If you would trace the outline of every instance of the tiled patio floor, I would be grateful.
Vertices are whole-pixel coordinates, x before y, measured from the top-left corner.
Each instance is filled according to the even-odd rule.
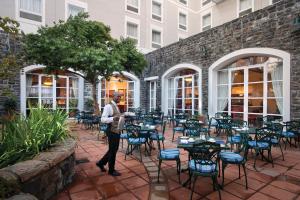
[[[147,199],[165,199],[180,200],[189,199],[190,192],[189,188],[183,187],[179,184],[174,161],[162,162],[163,173],[160,184],[156,183],[157,166],[156,151],[152,151],[152,157],[146,157],[143,154],[143,163],[135,159],[140,157],[138,156],[127,157],[125,162],[124,157],[125,148],[127,145],[124,140],[124,149],[120,146],[117,158],[116,169],[123,174],[119,177],[113,177],[108,175],[97,168],[95,164],[99,159],[107,151],[107,146],[104,141],[99,141],[96,135],[97,131],[86,130],[78,126],[73,129],[77,135],[78,141],[78,147],[76,150],[76,159],[81,161],[88,160],[87,162],[76,165],[76,174],[73,183],[57,196],[53,200],[80,200],[107,199],[125,200],[138,199],[144,200]],[[241,179],[238,178],[238,166],[228,166],[225,171],[225,186],[221,192],[223,200],[246,199],[256,200],[273,199],[280,199],[284,200],[295,199],[300,200],[300,149],[292,147],[284,151],[286,161],[282,161],[281,154],[279,148],[275,147],[272,151],[274,162],[274,169],[272,165],[260,160],[257,163],[258,172],[253,169],[253,160],[250,153],[247,165],[248,182],[249,190],[244,189],[245,180],[241,169]],[[199,177],[197,181],[194,194],[192,199],[218,199],[218,193],[213,191],[211,179]],[[167,128],[166,135],[165,148],[176,147],[176,142],[171,143],[171,128]],[[184,168],[187,160],[187,152],[181,149],[181,162]],[[187,174],[182,172],[181,177],[183,181],[187,179]]]

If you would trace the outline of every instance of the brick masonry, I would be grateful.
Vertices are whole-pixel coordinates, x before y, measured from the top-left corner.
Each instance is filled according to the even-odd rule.
[[[297,28],[293,23],[294,19],[299,16],[300,10],[300,0],[282,0],[275,4],[224,24],[167,46],[152,52],[146,55],[148,66],[141,75],[141,107],[145,107],[149,108],[149,85],[144,80],[145,77],[158,76],[157,105],[161,105],[161,78],[165,71],[174,66],[181,63],[190,63],[197,66],[201,66],[202,69],[203,113],[207,113],[208,103],[208,69],[213,63],[222,57],[237,50],[248,48],[272,48],[281,50],[291,54],[291,119],[295,118],[300,119],[300,35],[299,25]]]

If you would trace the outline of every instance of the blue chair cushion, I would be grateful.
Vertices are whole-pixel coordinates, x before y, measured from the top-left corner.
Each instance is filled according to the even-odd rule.
[[[128,139],[129,143],[134,144],[141,144],[146,142],[146,139],[144,138],[130,138]]]
[[[120,133],[120,138],[123,139],[127,139],[128,138],[128,134],[126,133],[122,133],[121,135]]]
[[[231,143],[240,143],[241,142],[241,138],[240,135],[238,135],[234,136],[228,137],[228,142]]]
[[[229,162],[241,162],[243,161],[243,157],[239,154],[232,152],[221,152],[220,155],[221,160]]]
[[[254,141],[248,141],[248,145],[251,147],[265,148],[269,148],[269,143],[260,141],[256,142],[258,141],[252,140]]]
[[[199,136],[200,134],[201,133],[197,130],[188,130],[187,128],[186,133],[188,136]]]
[[[168,149],[164,150],[161,150],[160,153],[160,158],[163,159],[170,159],[170,160],[174,159],[178,159],[179,157],[180,151],[177,149]]]
[[[173,130],[176,131],[184,131],[184,127],[174,127]]]
[[[289,137],[287,138],[294,137],[295,137],[295,133],[287,131],[283,131],[282,134],[284,137]]]
[[[216,166],[217,165],[213,162],[209,163],[211,164],[205,163],[201,164],[201,162],[196,164],[195,165],[195,160],[190,160],[189,163],[189,168],[193,171],[194,171],[202,173],[212,173],[217,171]]]
[[[158,140],[156,139],[160,140],[164,140],[166,138],[161,134],[154,134],[156,133],[150,135],[150,137],[151,140]]]

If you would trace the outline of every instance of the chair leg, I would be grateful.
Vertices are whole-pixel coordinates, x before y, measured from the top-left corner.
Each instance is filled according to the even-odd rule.
[[[164,144],[164,139],[162,140],[163,150],[165,149]]]
[[[141,145],[139,146],[140,152],[140,160],[142,163],[142,154]]]
[[[240,165],[238,165],[239,171],[239,180],[240,178]]]
[[[181,164],[180,160],[181,159],[177,160],[177,170],[179,183],[180,185],[181,183],[180,175],[181,171]]]
[[[159,159],[158,172],[158,183],[159,181],[160,173],[162,160],[160,159]]]
[[[121,140],[122,150],[123,148],[123,139],[121,139]]]
[[[190,197],[190,200],[192,200],[192,198],[193,194],[196,181],[198,176],[194,176],[191,178],[194,178],[193,184]],[[192,180],[191,181],[192,183]]]
[[[215,182],[215,186],[218,191],[219,196],[219,200],[221,200],[221,193],[220,188],[218,183],[217,176],[214,176],[215,181],[213,182]]]
[[[282,148],[280,143],[278,143],[282,156],[282,160],[284,161],[284,156]]]
[[[226,165],[222,163],[222,188],[224,188],[224,183],[225,175],[225,171]]]
[[[256,166],[256,161],[258,153],[256,149],[255,150],[255,154],[254,161],[254,165],[253,166],[256,171],[257,171]]]
[[[268,151],[272,165],[273,169],[274,168],[274,164],[271,152],[271,149],[269,150]]]
[[[126,157],[129,152],[129,146],[131,145],[128,144],[125,154],[125,159],[126,161]]]
[[[245,177],[246,187],[246,189],[248,189],[248,185],[247,176],[245,164],[246,163],[242,164],[243,169]]]
[[[172,143],[174,140],[175,131],[173,130]]]

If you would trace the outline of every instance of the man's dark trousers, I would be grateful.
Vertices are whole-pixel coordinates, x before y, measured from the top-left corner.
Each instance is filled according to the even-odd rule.
[[[109,130],[107,133],[108,138],[109,148],[107,152],[99,162],[100,165],[106,165],[108,161],[109,165],[109,173],[113,173],[115,169],[115,164],[116,156],[119,146],[120,138],[120,134],[110,132]]]

